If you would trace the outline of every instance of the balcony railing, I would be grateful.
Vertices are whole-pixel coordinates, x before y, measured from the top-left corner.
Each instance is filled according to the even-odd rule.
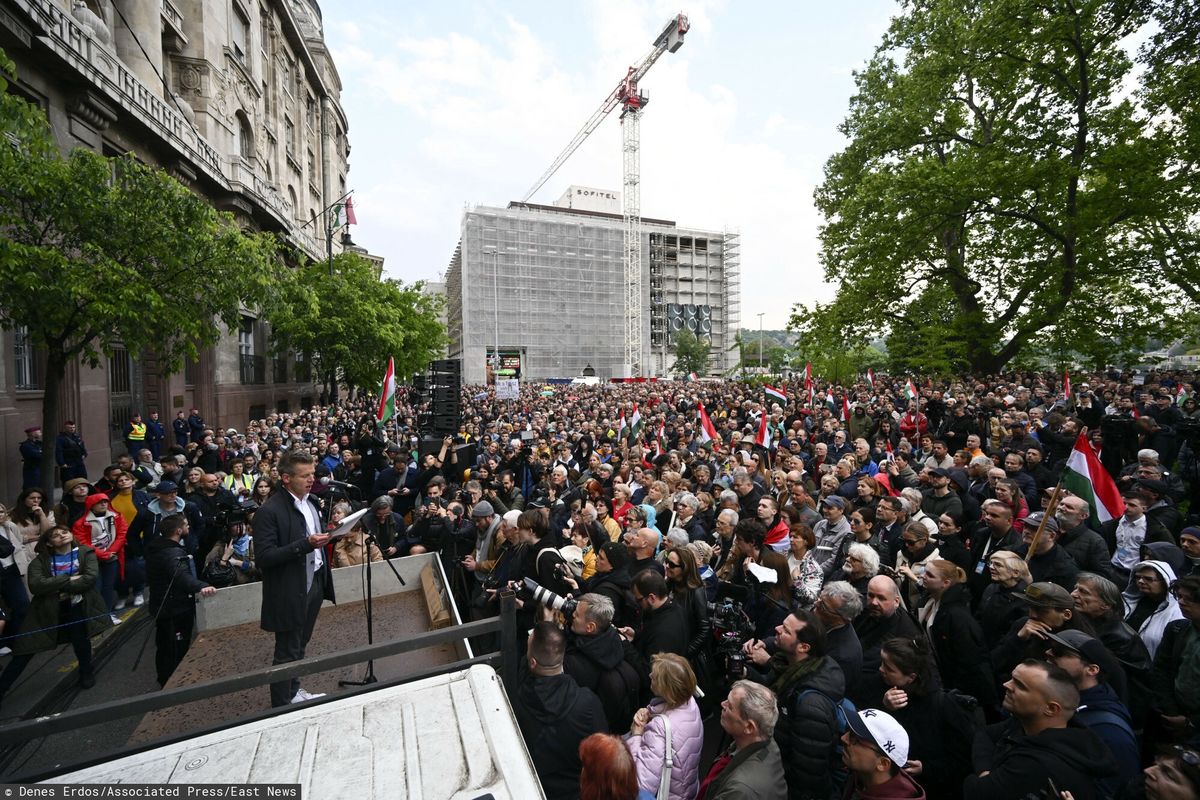
[[[244,385],[258,385],[265,384],[265,357],[257,355],[246,355],[244,354],[240,356],[240,383]]]

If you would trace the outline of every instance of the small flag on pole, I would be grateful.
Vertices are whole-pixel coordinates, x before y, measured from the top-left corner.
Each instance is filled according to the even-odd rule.
[[[394,369],[394,359],[390,357],[382,385],[379,404],[377,410],[377,423],[381,426],[385,425],[395,414],[395,393],[396,389]]]
[[[1071,398],[1072,393],[1071,380],[1070,382],[1069,370],[1064,370],[1063,387],[1064,399],[1069,402]]]
[[[867,378],[869,385],[873,388],[875,383],[875,379],[873,369],[868,368],[867,373]]]
[[[851,414],[850,404],[848,395],[844,395],[842,401],[842,419],[845,421],[849,421]]]
[[[657,455],[661,455],[665,450],[665,422],[661,421],[656,433],[655,444]]]
[[[636,441],[640,437],[643,426],[642,418],[638,407],[635,403],[630,422],[630,437]]]
[[[624,409],[622,409],[619,417],[618,434],[618,440],[624,440],[626,437],[628,425],[627,424]]]
[[[352,194],[346,197],[345,208],[346,224],[353,225],[357,224],[356,216],[354,211]]]
[[[910,402],[918,400],[918,392],[915,384],[911,378],[906,382],[905,391],[906,396]]]
[[[787,400],[787,396],[785,391],[765,383],[764,388],[765,392],[768,398],[773,398],[786,405]]]
[[[758,431],[755,438],[755,444],[769,451],[771,448],[771,436],[768,429],[768,414],[764,411],[760,416],[760,421]]]

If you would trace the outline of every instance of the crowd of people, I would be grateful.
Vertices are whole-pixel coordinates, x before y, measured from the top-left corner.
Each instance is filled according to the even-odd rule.
[[[35,650],[70,641],[79,655],[83,683],[87,638],[149,595],[150,612],[160,614],[159,677],[165,683],[191,637],[192,594],[263,578],[265,598],[279,590],[282,564],[319,606],[328,567],[437,551],[451,572],[457,600],[475,619],[498,614],[498,596],[515,589],[525,669],[512,706],[548,797],[795,798],[1195,797],[1200,785],[1200,507],[1196,503],[1200,418],[1189,377],[1091,375],[1067,393],[1055,376],[1036,374],[940,381],[882,377],[841,386],[704,382],[522,387],[516,400],[500,400],[486,387],[465,387],[458,433],[430,441],[415,428],[420,411],[399,393],[396,416],[380,427],[364,401],[252,420],[242,431],[183,420],[182,437],[154,452],[139,416],[129,450],[92,483],[74,471],[56,507],[31,484],[0,520],[6,643],[15,654],[0,677],[0,697]],[[1119,489],[1119,513],[1058,486],[1072,451],[1086,447]],[[276,664],[301,657],[311,626],[303,607],[269,627],[264,599],[264,628],[276,631]],[[361,530],[332,544],[324,532],[364,505]],[[276,706],[313,697],[293,683],[271,687]],[[572,600],[558,612],[536,599],[527,582]],[[291,534],[281,520],[294,500],[309,521]]]

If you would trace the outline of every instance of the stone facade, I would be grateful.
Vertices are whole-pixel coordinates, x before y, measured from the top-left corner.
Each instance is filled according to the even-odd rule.
[[[315,0],[0,0],[0,46],[17,65],[18,79],[11,90],[44,107],[62,152],[81,146],[109,155],[131,152],[145,162],[161,166],[218,209],[231,212],[244,227],[277,232],[294,260],[325,258],[328,249],[321,212],[346,193],[349,163],[348,122],[339,102],[341,82],[323,39],[321,11]],[[134,360],[120,350],[101,369],[72,365],[60,399],[64,417],[76,420],[91,452],[88,463],[93,478],[120,449],[120,427],[131,410],[158,410],[168,427],[176,411],[198,407],[208,422],[241,429],[250,415],[301,407],[315,401],[318,390],[296,359],[271,359],[267,326],[247,311],[240,330],[230,332],[179,375],[162,375],[152,353]],[[39,422],[42,398],[39,354],[25,347],[19,331],[0,333],[0,496],[11,502],[20,485],[17,449],[25,427]]]

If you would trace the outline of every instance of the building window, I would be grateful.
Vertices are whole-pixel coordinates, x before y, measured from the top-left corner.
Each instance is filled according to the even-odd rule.
[[[128,351],[123,348],[115,348],[109,358],[109,376],[110,392],[117,394],[127,394],[131,392],[132,382],[132,360]]]
[[[242,158],[246,159],[250,159],[254,157],[253,131],[247,116],[243,111],[239,110],[236,114],[236,121],[237,151]]]
[[[37,353],[26,326],[20,326],[14,329],[14,362],[15,384],[16,388],[28,390],[41,388],[37,360]]]
[[[290,118],[285,117],[285,147],[288,154],[294,157],[296,150],[296,133],[295,126]]]
[[[239,324],[238,339],[239,354],[242,356],[254,356],[254,336],[255,320],[250,317],[242,316],[240,326]]]
[[[316,105],[314,97],[308,93],[306,101],[306,119],[308,127],[312,130],[317,130]]]
[[[231,47],[236,60],[248,67],[248,54],[250,50],[250,25],[249,18],[237,3],[233,3],[231,18]]]
[[[295,66],[291,58],[286,58],[282,77],[282,81],[284,90],[289,96],[293,96],[293,86]]]

